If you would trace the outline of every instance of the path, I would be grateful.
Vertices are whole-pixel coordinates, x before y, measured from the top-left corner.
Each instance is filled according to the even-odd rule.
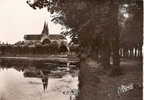
[[[96,100],[94,99],[101,100],[142,100],[142,63],[139,62],[139,61],[124,59],[126,60],[122,60],[121,65],[120,63],[123,73],[121,76],[113,77],[112,78],[109,74],[111,71],[108,70],[106,71],[100,69],[98,69],[102,67],[100,65],[96,65],[93,63],[91,63],[92,66],[86,69],[86,68],[82,70],[88,70],[84,73],[88,73],[82,76],[85,77],[82,79],[83,85],[83,86],[81,89],[82,92],[83,90],[83,94],[82,94],[85,99],[83,100]],[[87,65],[82,65],[85,66]],[[96,66],[98,67],[95,67]],[[96,97],[98,98],[95,98]]]

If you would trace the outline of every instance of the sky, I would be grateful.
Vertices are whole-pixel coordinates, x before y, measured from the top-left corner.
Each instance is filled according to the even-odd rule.
[[[44,23],[45,21],[48,22],[49,28],[49,33],[52,34],[57,34],[61,32],[61,26],[57,24],[52,24],[54,23],[50,22],[50,15],[47,11],[45,7],[45,9],[38,10],[40,9],[35,10],[30,7],[26,2],[26,0],[0,0],[0,35],[0,41],[3,42],[14,43],[23,40],[24,33],[25,34],[40,34],[43,28]]]

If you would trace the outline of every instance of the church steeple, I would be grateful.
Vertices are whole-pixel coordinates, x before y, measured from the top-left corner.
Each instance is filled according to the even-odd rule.
[[[49,34],[48,24],[45,22],[44,25],[41,35],[45,36]]]

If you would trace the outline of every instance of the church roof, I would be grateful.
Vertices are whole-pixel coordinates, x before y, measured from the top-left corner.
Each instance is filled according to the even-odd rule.
[[[50,39],[51,40],[62,40],[60,39],[65,40],[66,38],[64,35],[60,34],[49,34],[49,32],[48,25],[45,21],[43,29],[41,34],[32,34],[24,35],[24,39],[27,40],[40,40],[44,37],[46,37]]]
[[[24,39],[27,40],[41,40],[41,37],[43,36],[39,35],[37,35],[33,34],[35,35],[29,34],[31,35],[24,35]]]
[[[50,34],[47,36],[51,39],[49,40],[57,40],[62,39],[66,39],[66,37],[64,35],[60,34]]]
[[[41,34],[36,35],[38,34],[32,34],[24,35],[24,39],[27,40],[42,40],[40,39],[44,36],[48,36],[49,32],[48,25],[45,21],[43,29],[41,33]]]

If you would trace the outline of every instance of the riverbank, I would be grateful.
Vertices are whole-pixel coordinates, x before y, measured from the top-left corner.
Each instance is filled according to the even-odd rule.
[[[21,60],[25,61],[23,60],[32,61],[44,61],[48,62],[46,61],[55,62],[59,62],[68,63],[66,62],[73,63],[78,63],[79,62],[79,58],[75,56],[60,55],[56,55],[42,56],[38,55],[40,56],[1,56],[0,59],[5,60]]]
[[[120,67],[122,71],[122,74],[119,76],[111,76],[111,70],[106,70],[102,69],[102,66],[94,62],[89,62],[88,64],[91,64],[91,66],[87,67],[88,65],[84,68],[86,69],[82,69],[80,70],[85,70],[85,74],[83,76],[81,84],[81,89],[79,90],[83,92],[80,95],[86,100],[96,100],[94,99],[101,100],[142,100],[142,93],[143,87],[142,78],[143,76],[142,71],[143,67],[142,66],[142,62],[138,60],[124,59],[123,58],[120,64]],[[84,64],[81,66],[85,66],[85,65],[88,63]],[[92,91],[90,92],[87,91]]]

